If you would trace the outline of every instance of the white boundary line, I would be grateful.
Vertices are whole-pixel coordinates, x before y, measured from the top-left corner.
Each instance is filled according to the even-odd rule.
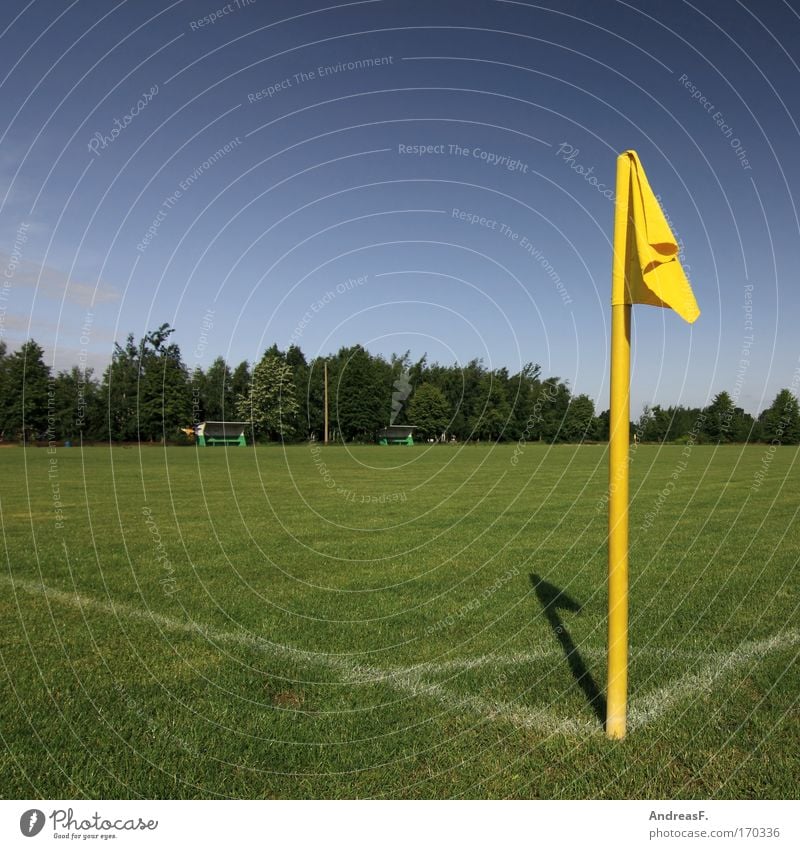
[[[422,673],[415,668],[382,669],[374,666],[348,662],[340,657],[283,646],[249,634],[220,630],[194,622],[184,622],[152,611],[139,609],[122,603],[114,603],[77,593],[64,592],[32,581],[1,575],[0,579],[15,590],[42,596],[51,601],[74,608],[97,611],[139,622],[154,624],[165,630],[203,637],[213,642],[239,645],[276,657],[298,660],[335,671],[351,684],[384,684],[409,697],[422,696],[431,698],[447,708],[471,712],[492,720],[504,720],[518,727],[539,731],[547,735],[562,734],[573,736],[586,736],[599,733],[600,729],[591,719],[577,720],[560,717],[544,709],[528,708],[504,702],[495,702],[476,696],[459,696],[440,684],[422,680]]]
[[[711,692],[720,678],[762,659],[768,654],[774,651],[793,648],[800,643],[800,629],[793,629],[759,640],[743,643],[737,648],[721,657],[713,657],[697,670],[687,673],[675,682],[655,690],[636,700],[629,712],[629,729],[633,730],[643,727],[657,720],[667,712],[681,704],[689,701],[701,694]]]
[[[336,671],[345,680],[354,684],[386,684],[408,697],[425,696],[450,709],[466,710],[489,719],[508,722],[515,726],[545,733],[585,737],[599,734],[601,730],[594,720],[562,718],[545,709],[525,707],[508,702],[495,702],[476,696],[460,696],[438,683],[422,680],[423,675],[451,670],[466,670],[491,665],[517,665],[559,656],[561,652],[555,648],[540,647],[533,651],[495,656],[491,655],[388,669],[348,662],[340,657],[283,646],[249,634],[219,630],[196,622],[185,622],[151,611],[99,599],[76,592],[70,593],[28,580],[0,574],[0,579],[15,590],[42,596],[50,601],[75,608],[92,610],[158,626],[166,630],[204,637],[212,642],[235,644],[277,657],[299,660]],[[702,667],[632,702],[629,714],[629,730],[640,729],[658,720],[671,710],[703,693],[711,692],[720,678],[763,658],[771,652],[800,646],[800,629],[794,629],[760,640],[743,643],[731,652],[671,652],[665,649],[644,649],[642,655],[661,657],[705,658],[706,662]],[[585,650],[586,655],[603,655],[598,650]]]
[[[499,666],[520,665],[554,657],[563,656],[563,652],[548,642],[528,651],[493,655],[487,654],[471,658],[456,658],[449,660],[426,662],[398,668],[404,671],[431,674],[450,671],[466,671],[487,666]],[[655,658],[662,661],[667,661],[672,659],[701,660],[717,659],[721,661],[728,657],[729,652],[679,649],[674,650],[647,646],[637,649],[632,649],[630,653],[631,658],[642,657]],[[576,646],[583,657],[603,661],[606,656],[606,650],[580,646]]]

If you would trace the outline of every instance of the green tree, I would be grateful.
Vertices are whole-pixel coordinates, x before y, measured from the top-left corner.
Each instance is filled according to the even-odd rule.
[[[257,437],[282,440],[291,435],[299,406],[296,400],[292,370],[282,358],[268,351],[254,368],[248,392],[237,397],[237,414],[251,424]]]
[[[645,404],[641,415],[634,429],[643,442],[663,442],[667,440],[669,435],[672,421],[669,411],[656,404],[651,407]]]
[[[483,379],[487,372],[481,360],[476,358],[461,367],[457,364],[445,369],[441,377],[442,383],[441,387],[453,413],[451,428],[459,440],[473,439],[480,436],[475,429],[480,419],[485,400]]]
[[[362,346],[357,345],[350,349],[342,349],[339,353],[331,408],[335,425],[345,440],[372,440],[377,430],[389,422],[391,403],[390,383],[387,379],[388,363],[377,363]]]
[[[448,429],[450,418],[450,406],[442,391],[431,383],[423,383],[415,391],[408,408],[408,419],[410,423],[418,427],[423,436],[437,438]]]
[[[205,373],[201,393],[204,420],[215,421],[233,420],[237,415],[235,405],[232,374],[223,357],[219,356],[214,360]]]
[[[304,410],[301,410],[300,415],[309,439],[312,435],[317,439],[322,440],[324,436],[324,373],[326,358],[316,358],[310,363],[304,393]],[[329,366],[329,388],[331,384],[331,375]]]
[[[733,441],[734,437],[733,422],[735,411],[734,405],[729,393],[723,391],[716,395],[711,404],[705,410],[706,415],[703,430],[710,441],[727,443]]]
[[[239,397],[248,393],[252,375],[248,361],[245,360],[238,364],[232,373],[230,383],[231,397],[232,403],[236,406]]]
[[[182,361],[179,346],[168,341],[174,329],[163,323],[159,328],[146,334],[137,345],[132,334],[128,335],[124,346],[116,344],[112,361],[104,373],[101,391],[103,402],[106,406],[103,436],[112,440],[146,440],[153,441],[178,437],[180,428],[190,423],[192,418],[192,398],[188,372]]]
[[[7,347],[5,341],[0,338],[0,443],[6,438],[5,429],[5,415],[8,407],[7,388],[7,380],[6,376],[8,365]]]
[[[642,441],[650,441],[650,435],[652,432],[654,420],[654,415],[653,410],[648,404],[644,404],[641,415],[635,424],[635,431]]]
[[[687,408],[679,405],[666,408],[670,422],[668,439],[672,441],[687,442],[690,438],[693,442],[702,443],[707,439],[704,427],[705,411],[698,408]]]
[[[174,330],[165,323],[136,342],[130,333],[123,345],[118,344],[100,385],[76,366],[51,378],[40,347],[31,340],[11,356],[0,339],[0,438],[10,439],[44,435],[50,425],[59,438],[161,439],[177,436],[178,428],[198,420],[252,419],[259,436],[284,440],[293,436],[323,438],[323,366],[328,365],[330,428],[347,440],[367,440],[389,422],[418,424],[423,435],[438,435],[443,429],[460,439],[517,439],[557,441],[604,440],[608,438],[608,411],[595,416],[593,402],[585,395],[572,398],[568,384],[557,377],[542,379],[540,366],[530,362],[512,377],[505,368],[487,370],[479,358],[464,365],[428,363],[426,354],[415,362],[408,351],[387,361],[357,345],[340,349],[337,354],[308,362],[298,345],[282,351],[273,343],[253,371],[245,360],[232,371],[221,356],[205,372],[197,367],[190,378],[177,345],[169,341]],[[645,408],[635,428],[644,441],[747,442],[761,439],[789,444],[800,442],[800,415],[796,396],[784,389],[756,422],[723,390],[706,409],[654,405]],[[416,404],[406,392],[416,386]],[[251,400],[258,403],[253,417]],[[293,387],[284,384],[288,374]]]
[[[532,433],[537,424],[537,410],[535,406],[535,401],[539,394],[541,385],[539,378],[541,370],[540,365],[528,362],[518,374],[513,376],[509,382],[509,401],[512,408],[510,421],[505,432],[509,438],[518,439],[524,436],[526,440],[533,437]]]
[[[50,382],[51,373],[49,367],[44,364],[43,349],[32,339],[25,342],[18,351],[3,357],[2,365],[3,379],[3,403],[0,412],[0,432],[4,433],[6,439],[20,439],[27,441],[44,435],[48,427],[48,394],[52,389]]]
[[[206,404],[208,395],[207,386],[207,375],[199,365],[193,369],[190,378],[190,388],[192,400],[191,424],[195,424],[202,421],[211,420],[219,420],[206,413]]]
[[[563,432],[563,424],[569,404],[571,395],[568,385],[558,377],[551,377],[542,382],[535,403],[538,412],[537,416],[538,422],[537,428],[534,432],[533,438],[539,437],[547,442],[556,442],[565,441],[565,436]]]
[[[300,347],[293,344],[287,350],[285,360],[292,371],[295,394],[298,404],[298,410],[291,428],[298,437],[309,438],[314,430],[310,424],[312,416],[309,408],[313,402],[310,396],[310,368]]]
[[[732,441],[737,442],[747,442],[753,439],[755,424],[754,418],[740,407],[735,406],[730,426]]]
[[[800,406],[796,397],[787,389],[782,389],[778,394],[769,408],[762,413],[760,418],[762,440],[778,444],[796,444],[800,442]]]
[[[482,378],[479,391],[483,402],[479,410],[475,412],[471,429],[480,439],[499,440],[503,437],[505,429],[511,416],[511,408],[506,393],[506,382],[507,374],[494,372],[487,372]]]
[[[133,334],[129,334],[123,346],[116,342],[111,362],[104,372],[101,385],[101,396],[103,407],[103,424],[100,429],[101,436],[110,440],[129,441],[138,439],[137,397],[140,368],[140,347],[135,342]]]
[[[610,437],[610,410],[605,410],[595,417],[592,430],[594,439],[601,442],[608,441]]]
[[[581,442],[590,435],[594,418],[594,403],[587,395],[581,394],[571,399],[567,408],[561,427],[561,438],[568,442]]]
[[[85,435],[85,438],[93,438],[98,427],[100,410],[97,384],[93,377],[93,372],[91,368],[82,369],[78,366],[72,366],[70,370],[63,370],[58,373],[53,383],[55,430],[58,438],[73,440]]]
[[[192,415],[192,403],[188,372],[182,361],[179,347],[174,343],[167,343],[174,330],[167,324],[163,324],[156,330],[146,335],[140,345],[140,373],[138,393],[139,438],[153,441],[177,438],[181,427],[191,423]]]

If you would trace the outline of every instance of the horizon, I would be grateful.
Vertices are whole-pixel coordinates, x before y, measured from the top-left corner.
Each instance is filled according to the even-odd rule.
[[[669,311],[638,306],[633,311],[631,410],[637,414],[646,405],[704,407],[722,390],[754,415],[792,382],[800,359],[792,318],[800,306],[800,294],[784,282],[800,246],[800,221],[791,189],[800,176],[795,143],[799,130],[787,105],[796,102],[796,65],[777,34],[797,31],[797,15],[789,6],[749,9],[713,0],[681,10],[703,45],[702,53],[672,29],[656,1],[634,9],[615,2],[561,4],[558,9],[489,0],[475,6],[366,0],[333,7],[314,2],[234,3],[223,16],[199,1],[169,7],[147,0],[133,7],[83,3],[73,9],[29,12],[22,2],[3,34],[7,115],[2,134],[0,335],[12,350],[33,337],[57,370],[81,357],[99,372],[108,364],[115,342],[168,320],[189,367],[207,366],[212,348],[230,362],[255,361],[273,338],[282,349],[294,338],[310,357],[358,342],[375,355],[409,350],[446,364],[476,358],[514,374],[529,360],[607,408],[610,278],[615,158],[622,149],[636,148],[673,232],[703,315],[690,328]]]
[[[270,349],[277,346],[280,354],[285,355],[292,345],[302,353],[308,365],[321,361],[336,358],[341,350],[353,348],[360,345],[370,356],[382,358],[386,363],[407,358],[411,364],[417,364],[424,359],[425,367],[463,368],[466,364],[474,361],[489,371],[497,371],[506,367],[501,364],[490,370],[483,359],[478,357],[471,358],[465,362],[455,362],[449,363],[430,359],[425,352],[419,356],[406,352],[391,352],[388,356],[381,352],[374,352],[359,342],[341,346],[338,350],[307,357],[301,346],[292,342],[283,349],[276,341],[267,346],[258,359],[233,361],[228,360],[221,354],[214,355],[205,351],[205,342],[200,343],[206,368],[198,367],[204,372],[218,359],[223,359],[227,368],[232,372],[244,362],[250,370]],[[724,387],[709,400],[709,404],[699,405],[663,403],[657,399],[645,405],[638,411],[631,408],[631,422],[638,421],[645,411],[658,407],[663,410],[683,408],[688,410],[703,409],[713,402],[718,395],[725,392],[735,402],[737,395],[735,386],[733,391]],[[101,368],[85,364],[85,356],[79,355],[77,362],[56,369],[45,359],[45,364],[50,368],[53,377],[76,366],[82,371],[87,367],[91,372],[91,380],[100,384],[111,359]],[[742,410],[756,419],[771,406],[780,392],[787,390],[797,398],[797,388],[800,383],[800,366],[789,385],[779,388],[774,396],[765,400],[763,407],[757,410],[749,409],[734,403],[735,408]],[[532,361],[532,365],[540,369],[538,380],[543,383],[552,380],[567,385],[572,398],[589,393],[576,393],[568,380],[557,373],[545,373],[538,362]],[[608,405],[589,395],[594,405],[596,416],[608,412]],[[193,378],[193,370],[189,365],[185,352],[181,349],[181,360],[187,369],[189,383]],[[508,371],[509,378],[521,375],[522,371]],[[116,342],[121,346],[130,334],[125,334],[123,339]],[[6,354],[14,353],[10,348]],[[206,338],[201,334],[200,339]]]

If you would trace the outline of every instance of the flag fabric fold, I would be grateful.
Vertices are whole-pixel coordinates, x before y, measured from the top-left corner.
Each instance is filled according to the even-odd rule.
[[[629,179],[627,203],[628,207],[625,272],[624,277],[614,281],[612,289],[612,305],[639,303],[672,309],[689,323],[693,323],[701,313],[678,257],[679,247],[659,203],[650,186],[637,154],[630,150],[620,155],[629,159]]]

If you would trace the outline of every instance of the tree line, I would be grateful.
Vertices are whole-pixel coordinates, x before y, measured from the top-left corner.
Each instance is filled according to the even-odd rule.
[[[425,355],[415,361],[408,352],[386,358],[371,354],[358,343],[329,356],[309,359],[294,345],[283,351],[273,344],[253,366],[245,361],[232,366],[219,356],[205,369],[188,367],[171,337],[175,330],[166,323],[136,341],[132,334],[115,347],[111,361],[98,379],[91,368],[76,366],[56,373],[45,363],[43,349],[32,339],[11,354],[0,339],[0,438],[6,442],[64,441],[103,442],[116,441],[189,442],[181,429],[203,421],[247,421],[250,437],[260,441],[301,441],[324,438],[324,370],[328,371],[330,431],[335,441],[370,442],[386,424],[413,424],[422,439],[566,442],[608,440],[609,411],[596,412],[593,400],[585,394],[573,395],[567,382],[556,376],[543,377],[540,366],[530,362],[513,375],[505,368],[489,369],[477,358],[464,365],[429,363]],[[728,392],[720,392],[706,408],[646,406],[638,420],[631,423],[631,437],[647,442],[748,443],[800,444],[800,409],[797,398],[785,388],[756,419],[735,404]]]

